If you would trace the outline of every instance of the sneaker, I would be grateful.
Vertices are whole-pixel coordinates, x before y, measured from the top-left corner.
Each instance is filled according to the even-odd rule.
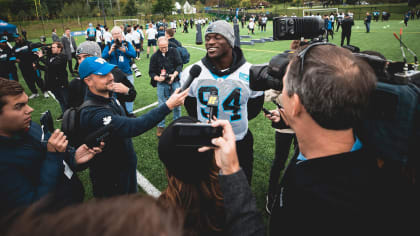
[[[48,93],[49,92],[44,92],[43,94],[44,98],[49,98],[50,97]]]
[[[63,114],[62,114],[58,117],[57,117],[56,121],[61,121],[63,118]]]
[[[164,127],[157,127],[157,131],[156,136],[159,137],[161,136],[164,130]]]
[[[34,98],[39,97],[39,95],[40,94],[36,93],[31,95],[30,94],[29,99],[33,99]]]
[[[136,78],[137,77],[141,77],[142,75],[142,73],[141,72],[137,70],[135,73]]]

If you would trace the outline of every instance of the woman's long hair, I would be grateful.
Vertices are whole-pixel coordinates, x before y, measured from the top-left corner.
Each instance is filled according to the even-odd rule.
[[[177,178],[167,170],[168,184],[167,188],[162,193],[159,200],[166,204],[179,207],[183,211],[185,216],[184,227],[184,236],[203,235],[222,235],[225,224],[225,213],[223,201],[223,198],[218,180],[218,173],[219,169],[216,165],[215,160],[213,159],[209,168],[209,173],[208,178],[203,179],[197,183],[186,183]]]

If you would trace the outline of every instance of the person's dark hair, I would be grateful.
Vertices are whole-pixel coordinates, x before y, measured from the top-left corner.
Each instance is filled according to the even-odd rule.
[[[296,52],[290,62],[288,73],[285,78],[285,88],[289,97],[296,93],[299,97],[301,102],[311,117],[322,127],[326,129],[339,130],[343,130],[351,128],[360,121],[369,102],[370,95],[375,89],[376,78],[371,67],[367,63],[356,57],[348,50],[331,45],[318,45],[310,49],[304,56],[304,60],[303,71],[301,71],[301,59]]]
[[[55,45],[58,47],[56,48],[60,48],[62,53],[63,51],[63,44],[60,42],[53,42],[52,45],[56,44]]]
[[[52,28],[52,32],[54,32],[56,29],[57,28]]]
[[[70,30],[70,28],[68,27],[64,29],[66,30],[64,31]]]
[[[180,211],[175,208],[166,206],[161,204],[155,199],[149,196],[137,194],[133,194],[98,200],[91,200],[87,202],[62,209],[62,210],[44,213],[43,208],[48,206],[48,202],[44,199],[28,208],[12,225],[7,235],[19,236],[34,235],[85,236],[94,236],[105,235],[109,236],[132,235],[155,236],[167,235],[170,236],[181,236],[183,231],[183,218]]]
[[[17,81],[5,79],[5,78],[0,77],[0,114],[2,113],[2,109],[7,103],[7,102],[4,97],[9,96],[14,96],[22,94],[24,91],[23,87]]]
[[[167,30],[166,28],[166,33],[171,37],[175,36],[174,35],[174,30],[172,28],[168,28]]]
[[[222,234],[225,227],[225,213],[223,199],[218,180],[218,168],[214,162],[209,168],[211,171],[207,180],[203,180],[198,183],[187,183],[179,179],[168,170],[165,172],[167,173],[168,185],[159,198],[159,201],[168,206],[175,206],[181,209],[185,217],[184,222],[184,236],[201,235],[213,235]]]

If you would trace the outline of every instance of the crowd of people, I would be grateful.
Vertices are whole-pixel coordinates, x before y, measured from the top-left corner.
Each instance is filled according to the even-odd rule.
[[[28,96],[13,74],[14,69],[11,62],[1,69],[0,77],[0,186],[1,233],[7,235],[76,235],[266,235],[267,230],[271,235],[338,233],[386,232],[390,229],[409,230],[407,223],[416,208],[416,195],[410,193],[411,188],[398,179],[397,173],[384,172],[380,167],[377,154],[362,142],[355,132],[355,126],[362,119],[375,89],[377,79],[372,67],[345,48],[326,43],[301,44],[294,42],[284,72],[281,91],[271,91],[271,99],[282,105],[264,115],[274,124],[285,123],[287,128],[278,128],[276,134],[276,155],[270,175],[277,180],[283,170],[281,181],[271,181],[267,198],[267,211],[270,216],[267,229],[251,189],[254,158],[254,138],[247,124],[262,111],[268,91],[256,91],[250,88],[250,65],[241,48],[235,45],[235,36],[233,26],[224,20],[210,21],[204,33],[205,56],[185,68],[181,53],[182,43],[175,39],[177,21],[167,24],[165,19],[156,23],[150,22],[144,29],[138,25],[114,26],[109,33],[107,27],[89,25],[86,31],[86,41],[77,45],[68,28],[60,40],[53,28],[51,50],[46,56],[42,50],[32,51],[31,44],[19,36],[9,55],[16,55],[23,76],[33,95]],[[59,102],[63,113],[70,107],[80,107],[80,135],[85,136],[112,125],[111,137],[94,147],[84,144],[72,148],[66,135],[60,130],[50,132],[31,120],[33,109],[28,104],[28,100],[37,96],[35,84],[47,95],[49,90]],[[137,187],[137,157],[131,139],[140,135],[157,126],[158,148],[157,153],[166,170],[167,186],[157,199],[139,195]],[[157,88],[158,106],[137,118],[133,111],[133,103],[137,93],[134,87],[135,60],[140,58],[145,38],[147,41],[147,60],[153,48],[149,63],[150,84]],[[197,147],[177,145],[176,125],[184,123],[210,122],[212,127],[222,127],[222,136],[211,140],[213,146]],[[337,28],[342,27],[342,46],[345,38],[349,46],[353,21],[350,13],[324,16],[328,35],[333,36],[335,21]],[[84,202],[84,191],[76,172],[89,168],[89,175],[95,200]],[[218,96],[219,103],[215,109],[209,106],[211,96]],[[201,68],[199,75],[191,82],[190,73],[197,66]],[[293,141],[296,153],[286,166],[286,162]],[[257,20],[261,31],[265,31],[263,14]],[[188,33],[188,22],[178,21],[184,33]],[[173,111],[173,120],[166,128],[165,117]],[[0,41],[0,47],[9,53],[7,42]],[[185,106],[188,116],[181,118],[181,106]],[[47,71],[44,84],[38,69]],[[67,68],[76,77],[69,83]],[[74,69],[71,60],[77,58]],[[194,23],[206,24],[206,20]],[[254,34],[254,25],[249,30]],[[183,91],[179,88],[188,85]]]

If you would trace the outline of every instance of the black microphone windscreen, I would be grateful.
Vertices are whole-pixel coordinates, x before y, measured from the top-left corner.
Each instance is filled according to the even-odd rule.
[[[190,76],[193,78],[194,78],[200,75],[200,74],[202,70],[202,69],[199,65],[195,65],[191,68],[190,72]]]

